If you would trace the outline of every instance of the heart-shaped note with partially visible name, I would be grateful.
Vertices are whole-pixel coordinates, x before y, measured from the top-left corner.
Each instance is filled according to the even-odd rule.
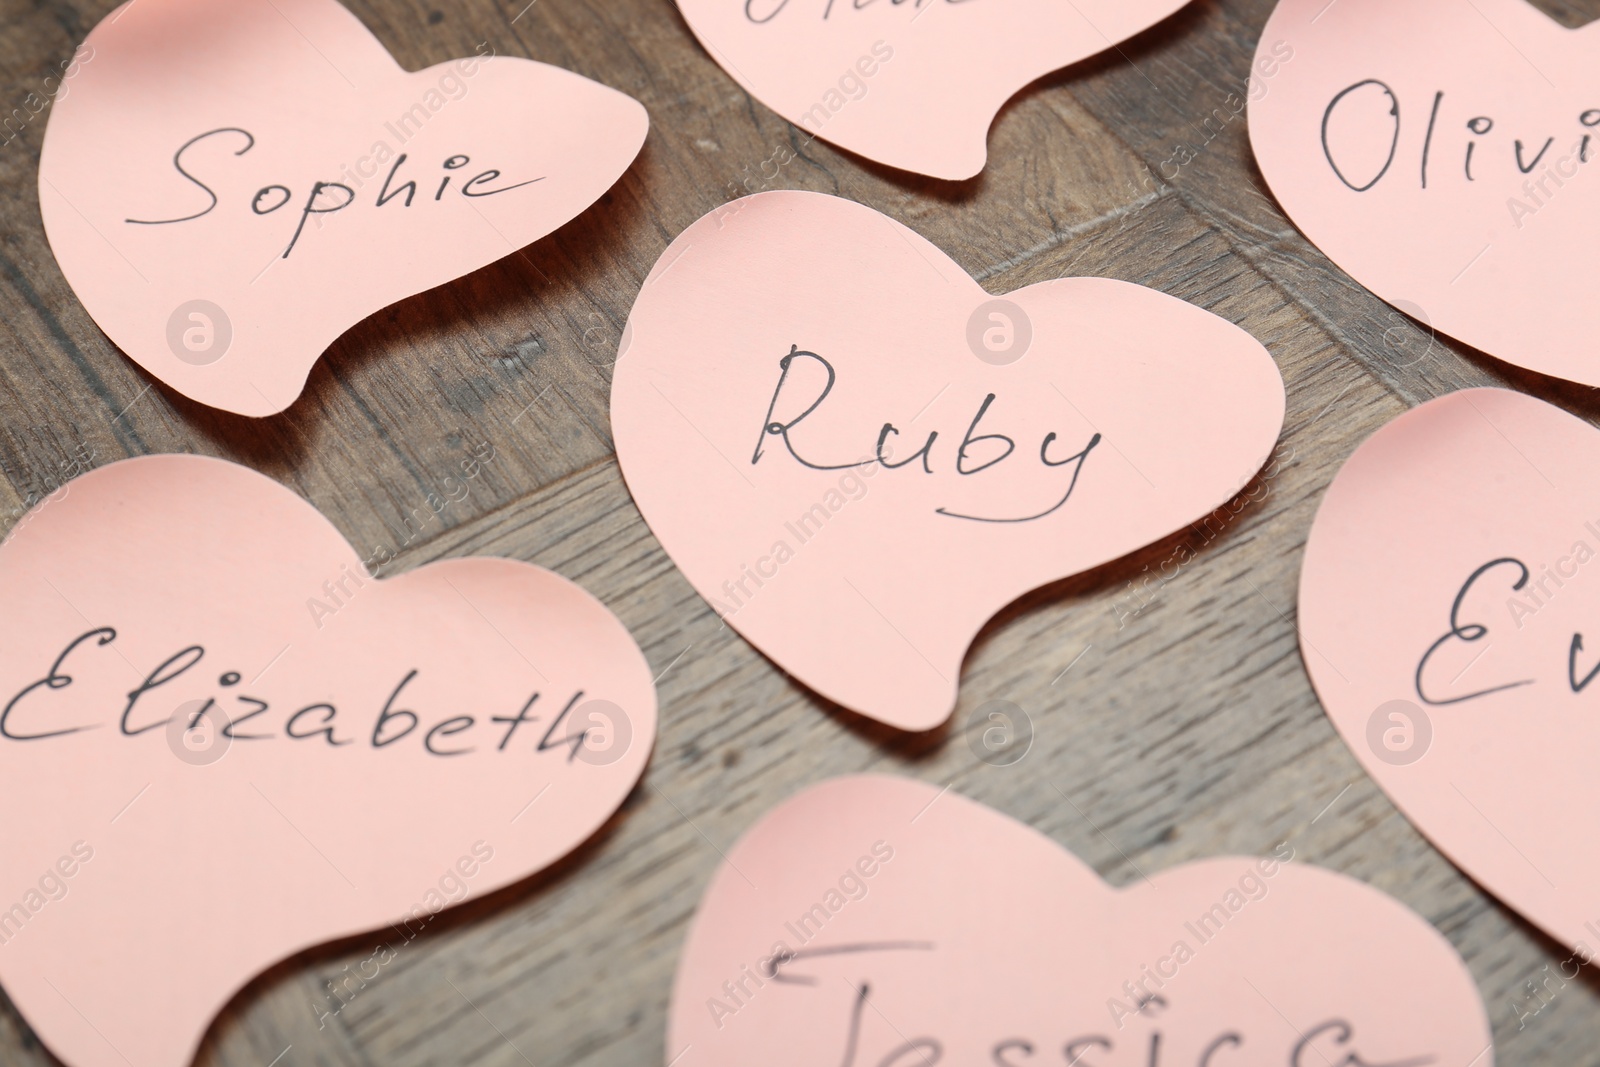
[[[1266,858],[1218,858],[1176,867],[1117,891],[1055,842],[1005,816],[924,783],[881,777],[851,777],[814,786],[770,812],[729,851],[693,921],[676,977],[665,1055],[680,1067],[731,1067],[774,1062],[869,1067],[980,1064],[1212,1065],[1491,1065],[1493,1058],[1485,1013],[1470,975],[1446,939],[1403,906],[1361,882],[1294,862],[1287,842]]]
[[[39,193],[46,233],[63,273],[96,322],[129,357],[177,391],[204,404],[253,417],[279,413],[297,398],[316,359],[344,330],[391,303],[469,273],[549,234],[590,206],[621,176],[642,147],[649,119],[632,98],[565,70],[480,49],[479,54],[408,74],[337,0],[138,0],[119,7],[88,36],[75,74],[53,107],[41,155]]]
[[[519,881],[574,849],[610,817],[639,779],[655,738],[656,704],[648,665],[621,623],[594,598],[561,577],[523,562],[483,558],[443,561],[381,581],[370,577],[341,535],[301,498],[267,478],[218,459],[162,455],[117,463],[78,477],[27,516],[0,553],[0,853],[0,984],[47,1047],[72,1067],[177,1067],[190,1061],[211,1019],[244,983],[277,961],[317,944],[375,929],[369,957],[309,1006],[326,1026],[444,907]]]
[[[849,0],[679,0],[678,9],[714,59],[747,91],[808,134],[888,166],[949,180],[968,179],[984,169],[988,128],[1006,101],[1034,80],[1114,46],[1178,11],[1188,0],[966,0]]]
[[[1581,829],[1600,823],[1600,792],[1591,771],[1600,743],[1600,436],[1593,426],[1542,401],[1504,390],[1476,389],[1446,395],[1401,416],[1368,439],[1347,461],[1322,501],[1307,545],[1298,600],[1302,654],[1319,699],[1349,746],[1394,802],[1442,852],[1488,890],[1586,959],[1600,949],[1600,864],[1589,854]]]
[[[726,620],[788,672],[830,700],[903,729],[931,729],[951,714],[965,651],[987,618],[1030,589],[1113,560],[1203,517],[1243,488],[1269,458],[1285,413],[1283,383],[1268,352],[1242,329],[1193,305],[1132,283],[1088,277],[1043,282],[994,299],[936,247],[893,219],[846,200],[807,192],[773,192],[737,201],[688,227],[656,263],[632,310],[612,384],[612,416],[619,463],[643,516],[675,562]]]
[[[1326,255],[1374,293],[1430,327],[1510,363],[1586,384],[1600,385],[1600,360],[1592,341],[1600,327],[1600,305],[1594,298],[1600,264],[1600,26],[1567,30],[1525,0],[1342,0],[1281,0],[1262,33],[1259,56],[1293,54],[1264,92],[1249,103],[1249,136],[1261,170],[1288,216]]]

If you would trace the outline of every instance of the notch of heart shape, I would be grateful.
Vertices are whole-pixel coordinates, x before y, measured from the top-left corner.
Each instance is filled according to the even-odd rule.
[[[1600,587],[1600,435],[1585,421],[1526,395],[1498,389],[1472,389],[1429,401],[1385,426],[1360,446],[1341,469],[1320,505],[1306,549],[1298,599],[1302,657],[1323,706],[1354,754],[1405,815],[1449,858],[1482,886],[1588,961],[1600,946],[1600,864],[1574,841],[1574,829],[1600,820],[1600,790],[1589,776],[1588,756],[1600,746],[1595,619]]]
[[[1416,321],[1420,334],[1411,337],[1398,315],[1381,340],[1406,363],[1426,358],[1436,330],[1510,363],[1584,384],[1600,385],[1600,365],[1592,341],[1600,325],[1594,288],[1600,276],[1600,112],[1600,28],[1567,29],[1524,0],[1345,0],[1281,0],[1262,31],[1257,62],[1287,50],[1294,56],[1248,105],[1249,136],[1260,168],[1282,208],[1311,242],[1357,281]]]
[[[961,796],[921,782],[872,776],[836,779],[808,789],[765,815],[731,850],[713,878],[687,937],[670,1004],[666,1058],[682,1067],[731,1067],[768,1062],[908,1067],[913,1064],[1154,1063],[1218,1067],[1231,1061],[1309,1067],[1326,1064],[1492,1064],[1487,1016],[1466,966],[1440,934],[1401,904],[1358,881],[1293,861],[1293,844],[1280,843],[1269,856],[1216,858],[1176,867],[1116,890],[1046,836]]]
[[[983,171],[988,129],[1004,103],[1036,79],[1118,45],[1181,9],[1188,0],[965,0],[878,0],[679,0],[678,9],[711,56],[744,89],[807,134],[888,166],[947,180],[968,179]]]
[[[218,459],[168,455],[122,461],[77,477],[28,514],[0,551],[0,801],[11,816],[0,822],[0,985],[47,1047],[73,1067],[179,1067],[190,1062],[211,1019],[253,975],[308,947],[373,930],[367,960],[313,1005],[326,1024],[448,906],[520,881],[576,848],[608,820],[642,774],[655,738],[656,702],[648,664],[619,620],[578,586],[534,565],[488,557],[442,561],[382,580],[370,577],[345,539],[305,501],[266,477]]]
[[[1245,331],[1208,311],[1142,286],[1104,278],[1060,278],[993,298],[939,249],[900,223],[861,205],[821,194],[776,191],[737,201],[695,222],[667,249],[643,285],[625,330],[613,383],[612,414],[618,459],[632,495],[654,533],[684,574],[725,620],[788,673],[831,701],[903,729],[929,729],[949,718],[965,651],[987,619],[1017,597],[1041,585],[1104,564],[1199,520],[1242,490],[1268,459],[1282,425],[1285,389],[1269,352]]]
[[[49,243],[68,282],[106,335],[146,371],[192,400],[239,414],[262,417],[284,410],[298,397],[317,358],[341,333],[381,308],[485,266],[551,233],[589,207],[624,173],[642,147],[649,120],[637,100],[555,66],[495,54],[486,41],[475,55],[408,73],[338,0],[141,0],[118,7],[92,31],[54,104],[41,151],[38,197]]]

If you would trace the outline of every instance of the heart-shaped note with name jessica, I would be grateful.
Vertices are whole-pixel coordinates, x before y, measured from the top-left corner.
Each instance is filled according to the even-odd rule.
[[[376,929],[374,952],[310,1006],[316,1016],[336,1016],[444,907],[521,880],[574,849],[609,818],[638,780],[653,745],[657,709],[648,665],[622,624],[594,598],[563,578],[524,562],[482,558],[442,561],[382,581],[369,577],[348,542],[306,502],[271,480],[231,463],[188,455],[128,460],[79,476],[30,513],[0,550],[0,830],[0,984],[48,1048],[73,1067],[177,1067],[190,1061],[211,1019],[244,983],[277,961],[317,944]]]
[[[848,0],[679,0],[678,9],[710,54],[737,83],[802,131],[872,160],[901,169],[949,180],[969,179],[984,169],[988,128],[1005,102],[1034,80],[1114,46],[1173,14],[1188,0],[932,0]]]
[[[1430,401],[1391,422],[1356,449],[1324,496],[1307,544],[1298,599],[1302,654],[1319,699],[1348,745],[1403,813],[1451,860],[1501,900],[1587,959],[1600,949],[1600,867],[1573,830],[1600,822],[1600,790],[1591,777],[1592,754],[1600,750],[1600,611],[1600,434],[1587,422],[1522,393],[1476,388]]]
[[[764,817],[730,852],[711,883],[689,933],[675,983],[665,1055],[679,1067],[731,1067],[774,1062],[869,1067],[929,1067],[940,1064],[1200,1065],[1243,1063],[1300,1067],[1449,1064],[1488,1067],[1493,1059],[1486,1016],[1470,975],[1446,939],[1402,905],[1360,882],[1295,862],[1288,842],[1264,858],[1217,858],[1173,868],[1117,891],[1054,841],[979,804],[923,783],[883,777],[833,779],[792,798]]]
[[[172,388],[203,404],[254,417],[280,412],[297,398],[316,359],[344,330],[389,304],[476,270],[552,232],[590,206],[622,175],[643,145],[649,118],[634,99],[560,68],[495,54],[487,42],[472,56],[408,74],[337,0],[139,0],[117,8],[87,37],[76,72],[53,107],[40,158],[39,196],[47,237],[65,276],[96,322],[129,357]]]
[[[931,729],[950,716],[965,650],[988,618],[1026,591],[1120,557],[1203,517],[1247,485],[1273,449],[1285,413],[1283,383],[1268,352],[1242,329],[1196,306],[1139,285],[1101,278],[1056,279],[993,298],[936,247],[903,225],[862,205],[820,194],[785,191],[748,197],[699,220],[675,240],[650,273],[629,317],[613,382],[612,417],[619,462],[640,511],[675,562],[726,620],[786,671],[830,700],[903,729]]]
[[[1507,362],[1571,380],[1600,386],[1600,363],[1591,340],[1600,329],[1600,304],[1593,299],[1600,266],[1600,26],[1566,29],[1525,0],[1342,0],[1281,0],[1262,33],[1259,59],[1286,47],[1294,58],[1249,105],[1250,140],[1263,174],[1289,217],[1329,258],[1377,295],[1424,324]]]

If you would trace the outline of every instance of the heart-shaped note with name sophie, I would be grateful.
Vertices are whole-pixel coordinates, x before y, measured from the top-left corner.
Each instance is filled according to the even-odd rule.
[[[224,461],[188,455],[126,460],[78,477],[26,516],[0,553],[0,807],[0,984],[44,1043],[72,1067],[177,1067],[190,1061],[211,1019],[246,982],[274,963],[311,946],[375,929],[369,955],[310,1006],[316,1016],[337,1016],[446,906],[520,881],[577,847],[612,815],[641,775],[655,738],[655,694],[647,663],[619,620],[575,584],[529,563],[483,558],[441,561],[382,581],[368,576],[348,542],[306,502],[270,479]]]
[[[578,75],[546,64],[495,55],[487,41],[474,55],[409,74],[337,0],[138,0],[117,8],[91,32],[52,110],[41,154],[38,195],[46,231],[61,270],[95,321],[130,358],[166,384],[200,403],[254,417],[280,412],[297,398],[316,359],[345,330],[387,305],[476,270],[551,233],[594,203],[624,172],[642,147],[649,121],[638,101]]]
[[[984,169],[988,128],[1005,102],[1035,79],[1113,47],[1176,12],[1185,0],[914,0],[679,0],[679,11],[710,54],[739,85],[804,132],[879,163],[942,179],[968,179]]]
[[[1285,212],[1320,250],[1367,288],[1423,324],[1511,363],[1585,384],[1600,385],[1600,363],[1591,340],[1600,329],[1600,303],[1593,300],[1600,264],[1600,28],[1567,29],[1524,0],[1342,0],[1281,0],[1262,33],[1257,60],[1293,53],[1249,107],[1250,139],[1260,168]]]
[[[773,1062],[875,1067],[992,1064],[1200,1065],[1491,1065],[1488,1020],[1471,977],[1445,938],[1404,906],[1361,882],[1296,862],[1289,842],[1262,858],[1216,858],[1172,868],[1118,890],[1048,837],[972,801],[919,781],[851,776],[814,786],[771,811],[731,849],[702,900],[678,965],[665,1056],[679,1067],[732,1067]]]
[[[640,511],[673,560],[726,620],[787,672],[830,700],[903,729],[928,729],[949,718],[966,649],[986,621],[1018,595],[1117,558],[1202,518],[1246,486],[1268,458],[1283,422],[1284,389],[1271,355],[1244,330],[1194,305],[1132,283],[1096,278],[1061,278],[993,298],[939,249],[900,223],[859,204],[820,194],[784,191],[739,200],[694,223],[662,254],[629,315],[613,382],[612,417],[619,462]]]
[[[1586,422],[1537,399],[1505,390],[1477,389],[1449,394],[1402,415],[1363,443],[1341,469],[1320,506],[1306,549],[1299,596],[1302,657],[1324,708],[1356,756],[1404,814],[1449,858],[1498,898],[1586,958],[1600,950],[1600,867],[1573,832],[1600,822],[1600,792],[1591,775],[1592,754],[1600,750],[1600,561],[1600,434]]]

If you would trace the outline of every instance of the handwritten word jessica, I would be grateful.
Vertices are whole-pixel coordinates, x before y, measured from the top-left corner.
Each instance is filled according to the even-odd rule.
[[[750,463],[759,464],[770,436],[780,437],[788,454],[804,467],[823,472],[876,464],[889,472],[917,464],[924,475],[935,475],[934,453],[939,431],[931,431],[922,446],[900,461],[891,461],[885,450],[902,432],[890,422],[882,423],[866,464],[859,459],[836,463],[815,462],[804,455],[796,440],[796,428],[822,406],[838,380],[835,368],[823,356],[792,346],[789,354],[779,360],[780,373]],[[963,479],[994,469],[1011,457],[1017,447],[1015,439],[1002,433],[978,433],[978,428],[999,396],[991,392],[982,399],[947,468]],[[1015,516],[984,516],[962,513],[942,506],[935,513],[952,518],[994,523],[1021,523],[1041,519],[1060,509],[1069,500],[1088,457],[1103,438],[1095,432],[1080,451],[1057,459],[1050,456],[1058,435],[1055,431],[1045,434],[1038,449],[1038,462],[1045,470],[1071,466],[1064,491],[1053,504]],[[804,409],[786,421],[773,419],[781,400],[788,401],[785,391],[793,366],[801,359],[815,361],[826,373],[826,383]],[[978,459],[974,452],[989,451],[988,458]],[[815,457],[814,445],[806,444],[805,451]]]
[[[242,146],[232,153],[237,158],[254,149],[256,137],[241,127],[223,127],[197,134],[178,148],[173,157],[173,169],[208,196],[210,203],[200,211],[168,219],[124,219],[127,224],[151,226],[181,224],[205,217],[219,207],[220,199],[213,189],[184,166],[184,156],[194,145],[219,135],[237,143],[242,139]],[[351,207],[357,200],[356,191],[342,181],[312,181],[309,193],[300,203],[298,221],[281,258],[287,259],[299,240],[309,218],[333,214]],[[419,190],[416,177],[394,184],[409,156],[402,152],[395,160],[372,204],[378,209],[403,196],[402,208],[411,208]],[[293,189],[277,181],[261,186],[250,200],[249,210],[255,217],[271,215],[297,198]],[[470,198],[496,195],[543,180],[543,176],[494,188],[486,187],[501,178],[500,170],[489,168],[458,184],[459,195]],[[435,203],[443,199],[458,171],[472,162],[466,154],[452,154],[439,163],[443,173],[431,198]],[[430,202],[424,191],[423,205]]]
[[[1426,1055],[1386,1061],[1373,1061],[1356,1053],[1356,1026],[1344,1017],[1330,1016],[1316,1024],[1286,1036],[1247,1035],[1235,1028],[1220,1025],[1194,1060],[1173,1058],[1174,1037],[1153,1025],[1147,1035],[1132,1036],[1125,1042],[1103,1033],[1062,1031],[1048,1037],[1037,1034],[1000,1036],[990,1045],[988,1062],[996,1067],[1030,1067],[1050,1063],[1082,1067],[1086,1055],[1097,1052],[1097,1062],[1135,1064],[1145,1067],[1220,1067],[1246,1045],[1256,1051],[1250,1062],[1291,1067],[1320,1067],[1325,1064],[1370,1067],[1423,1067],[1436,1059]],[[844,1051],[835,1061],[845,1067],[938,1067],[945,1061],[945,1045],[934,1032],[923,1032],[899,1018],[888,1033],[879,1013],[866,1011],[876,983],[864,978],[849,983],[855,991],[841,1043]],[[828,950],[811,950],[814,955],[831,954],[854,960],[882,951],[935,950],[926,942],[896,943],[841,945]],[[1144,1004],[1147,1017],[1170,1005],[1159,994]],[[863,1046],[893,1042],[887,1054],[862,1054]],[[805,982],[779,971],[778,981]]]

